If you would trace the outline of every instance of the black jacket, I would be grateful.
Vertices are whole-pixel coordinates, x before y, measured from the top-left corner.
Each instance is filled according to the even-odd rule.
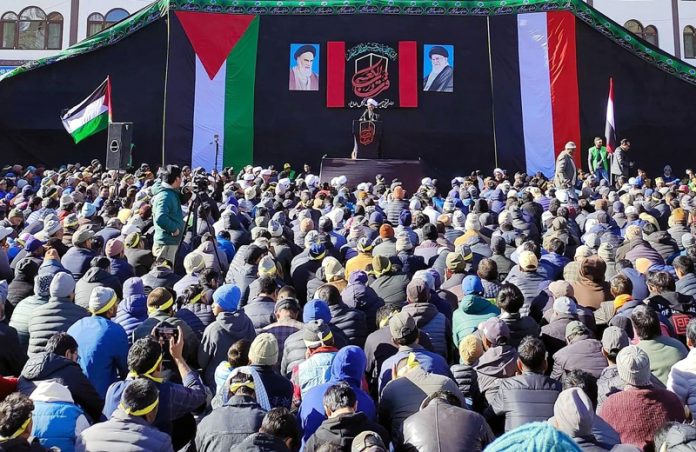
[[[696,275],[692,273],[686,273],[683,277],[676,281],[676,291],[682,294],[694,297],[696,294]]]
[[[529,372],[525,372],[521,375],[504,379],[500,383],[499,390],[486,412],[486,417],[505,416],[505,431],[507,432],[527,423],[538,421],[545,421],[554,415],[554,404],[562,389],[561,383],[543,375]]]
[[[0,348],[0,375],[7,376],[18,376],[27,360],[26,354],[19,342],[17,331],[13,328],[3,321],[0,324],[0,344],[3,344]]]
[[[513,314],[503,313],[500,317],[507,325],[510,331],[510,337],[509,344],[517,348],[525,336],[539,337],[540,333],[540,328],[538,323],[531,316],[522,316],[518,313]]]
[[[249,436],[259,431],[265,412],[252,398],[245,396],[233,396],[225,405],[214,410],[203,419],[198,426],[195,441],[197,452],[229,451],[234,446],[240,444]]]
[[[30,437],[31,442],[27,441],[27,439],[20,437],[0,442],[0,452],[47,452],[52,450],[47,448],[46,448],[41,445],[38,439],[34,437]]]
[[[291,452],[281,438],[266,433],[260,432],[247,437],[243,442],[231,448],[229,452]]]
[[[173,287],[175,283],[179,281],[182,278],[179,276],[170,269],[166,267],[155,267],[149,272],[141,277],[146,293],[150,292],[156,288],[163,287],[168,289],[173,293]]]
[[[408,275],[404,273],[393,273],[389,274],[383,275],[369,282],[368,284],[383,301],[385,304],[392,303],[402,304],[406,302],[406,287],[410,281],[410,279]]]
[[[376,432],[382,439],[385,444],[389,444],[389,439],[387,431],[380,425],[367,419],[367,416],[362,412],[355,412],[357,413],[341,415],[324,420],[315,433],[310,437],[305,446],[305,452],[316,452],[323,443],[334,443],[340,446],[342,450],[350,450],[353,439],[362,432],[368,430]]]
[[[23,369],[18,382],[18,391],[28,396],[35,390],[38,383],[47,380],[57,380],[68,388],[76,404],[83,408],[95,423],[100,419],[104,403],[90,382],[82,371],[79,364],[59,355],[43,352],[29,359]]]
[[[133,248],[126,248],[124,254],[129,263],[134,269],[135,275],[141,277],[149,272],[154,262],[154,257],[150,250]]]
[[[117,276],[111,274],[105,270],[97,267],[93,267],[86,271],[83,277],[76,282],[75,293],[75,303],[83,308],[88,309],[89,305],[89,300],[93,289],[97,287],[107,287],[114,290],[119,300],[122,299],[122,285]]]
[[[249,317],[257,334],[265,327],[276,321],[275,314],[274,315],[275,302],[272,298],[264,296],[265,297],[258,297],[252,300],[247,304],[243,308],[244,313]]]
[[[455,381],[466,400],[470,403],[472,408],[478,411],[485,405],[485,403],[478,386],[478,380],[477,373],[475,369],[475,365],[459,364],[454,364],[450,369]]]
[[[349,345],[355,345],[363,348],[368,334],[367,322],[365,313],[360,310],[349,308],[344,302],[329,307],[332,317],[331,323],[344,332],[348,339]]]

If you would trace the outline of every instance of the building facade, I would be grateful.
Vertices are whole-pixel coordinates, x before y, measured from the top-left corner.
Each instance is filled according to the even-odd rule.
[[[149,4],[153,0],[0,0],[0,74],[26,62],[52,55],[121,20]],[[691,64],[696,64],[696,0],[584,0],[626,28],[669,53]]]
[[[50,56],[88,37],[150,4],[153,0],[0,0],[0,74],[29,61]]]

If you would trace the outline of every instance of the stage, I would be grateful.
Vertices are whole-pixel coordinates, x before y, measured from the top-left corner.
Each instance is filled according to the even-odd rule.
[[[330,182],[333,177],[343,176],[347,177],[347,186],[353,187],[362,182],[370,182],[374,184],[377,175],[383,175],[386,184],[390,185],[393,179],[398,178],[406,190],[411,193],[417,190],[420,185],[422,179],[426,173],[425,163],[421,160],[383,159],[361,159],[339,158],[323,158],[321,163],[320,182]]]

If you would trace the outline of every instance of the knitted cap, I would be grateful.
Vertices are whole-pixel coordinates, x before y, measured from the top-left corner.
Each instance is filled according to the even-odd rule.
[[[224,284],[215,290],[213,294],[213,301],[223,310],[227,312],[233,312],[237,310],[242,296],[241,291],[236,285],[230,284]]]
[[[267,333],[262,333],[257,336],[251,344],[248,355],[249,359],[253,364],[260,365],[265,365],[272,366],[277,364],[278,360],[279,349],[277,339],[273,334]]]
[[[311,349],[323,346],[332,346],[334,343],[333,335],[328,324],[321,320],[314,320],[305,324],[303,332],[303,340],[306,346]]]
[[[531,422],[523,425],[513,430],[506,433],[497,439],[486,448],[486,452],[548,452],[552,451],[575,452],[581,452],[580,447],[566,434],[556,429],[546,422]]]
[[[201,272],[205,267],[205,262],[203,256],[197,252],[193,252],[186,255],[183,265],[185,270],[187,274],[191,274]]]
[[[84,243],[88,240],[94,237],[95,233],[91,229],[85,228],[81,228],[76,231],[72,237],[72,243],[75,247]]]
[[[397,252],[411,250],[413,247],[409,234],[405,231],[401,231],[397,233],[395,246]]]
[[[50,284],[49,291],[51,297],[62,298],[68,297],[74,293],[75,287],[75,281],[73,277],[70,273],[62,272],[55,274]]]
[[[99,286],[94,288],[91,293],[88,304],[89,311],[94,314],[99,314],[106,312],[114,306],[117,300],[115,291],[111,288]]]
[[[108,241],[106,245],[105,254],[109,257],[113,257],[117,256],[122,253],[124,249],[124,245],[123,241],[117,238],[113,238]]]
[[[324,269],[326,280],[330,282],[331,281],[342,276],[345,271],[338,260],[331,256],[327,256],[322,262],[322,268]]]
[[[555,299],[553,306],[553,311],[559,314],[574,315],[577,313],[577,306],[574,300],[566,296],[562,296]]]
[[[459,344],[458,349],[460,357],[460,361],[465,364],[471,365],[476,362],[483,353],[483,347],[481,339],[472,333],[462,339]]]
[[[554,415],[552,423],[561,431],[573,437],[585,436],[591,434],[595,415],[592,403],[588,396],[580,388],[574,387],[565,390],[560,393],[554,405]]]
[[[316,299],[309,302],[304,306],[303,311],[303,322],[307,323],[314,320],[322,320],[326,323],[330,323],[332,316],[328,306],[323,300]]]
[[[276,275],[277,269],[275,262],[270,255],[266,254],[260,259],[258,266],[258,272],[260,276],[268,276],[272,277]]]
[[[651,376],[650,361],[647,353],[637,346],[633,345],[629,345],[621,350],[617,356],[617,367],[620,378],[626,383],[635,386],[647,386],[651,384]]]

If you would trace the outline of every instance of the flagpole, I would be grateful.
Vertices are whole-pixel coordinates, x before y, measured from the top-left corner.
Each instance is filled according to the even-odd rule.
[[[164,167],[165,163],[166,132],[166,121],[167,99],[168,76],[170,56],[171,30],[170,24],[171,20],[171,12],[169,2],[167,2],[167,49],[165,66],[163,107],[162,122],[162,155],[161,166]]]
[[[491,41],[490,22],[490,16],[486,16],[487,24],[487,33],[488,55],[489,64],[490,84],[490,89],[492,104],[491,102],[492,110],[492,128],[493,134],[494,154],[494,158],[495,168],[499,167],[498,162],[498,158],[497,139],[495,107],[494,94],[493,75],[492,56]]]

